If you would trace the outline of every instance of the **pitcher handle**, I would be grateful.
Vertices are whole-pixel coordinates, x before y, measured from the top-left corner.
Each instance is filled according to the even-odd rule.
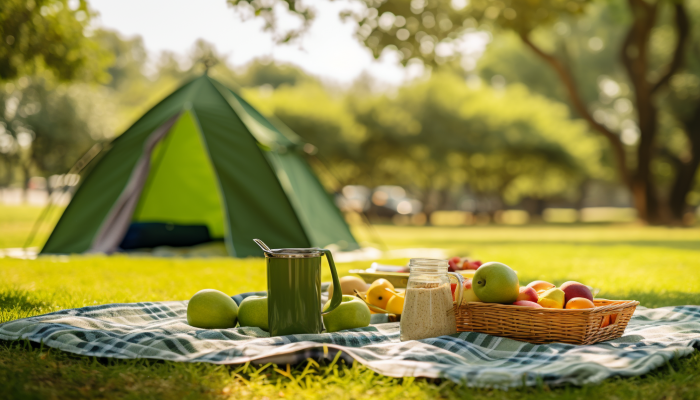
[[[322,315],[326,315],[332,311],[341,304],[342,300],[342,292],[337,272],[332,255],[330,250],[324,249],[320,249],[326,256],[328,260],[329,265],[331,272],[333,284],[333,293],[329,307],[327,310],[322,312]]]
[[[461,306],[464,288],[464,278],[460,273],[454,272],[448,272],[449,275],[451,275],[455,276],[458,282],[457,284],[459,291],[459,295],[457,296],[456,303],[457,307]]]

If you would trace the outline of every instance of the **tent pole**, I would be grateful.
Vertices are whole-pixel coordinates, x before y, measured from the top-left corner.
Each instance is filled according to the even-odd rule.
[[[33,225],[32,229],[22,249],[27,257],[27,250],[36,236],[39,229],[50,212],[55,202],[54,200],[67,192],[69,186],[65,181],[61,188],[54,191],[49,198],[48,204],[45,206],[40,215]],[[96,143],[73,165],[65,175],[78,174],[100,153],[103,148],[103,143]],[[54,196],[58,191],[59,195]]]

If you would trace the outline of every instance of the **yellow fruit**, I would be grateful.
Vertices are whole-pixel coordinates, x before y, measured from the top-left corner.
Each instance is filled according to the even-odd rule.
[[[392,283],[386,279],[382,278],[378,279],[373,282],[372,283],[370,287],[379,286],[389,288],[393,290],[395,289]]]
[[[394,294],[387,303],[387,307],[386,309],[389,313],[398,315],[402,314],[403,309],[405,300],[405,292],[399,293],[394,292]],[[390,289],[385,289],[388,291]]]
[[[367,291],[366,298],[367,302],[375,306],[385,309],[390,298],[394,296],[394,293],[384,290],[388,288],[394,290],[393,286],[388,280],[384,279],[375,280]]]
[[[545,308],[563,309],[565,304],[565,295],[563,291],[557,288],[553,288],[548,290],[541,294],[538,300],[538,304]]]
[[[343,295],[355,295],[355,290],[361,293],[365,292],[367,289],[367,284],[361,279],[357,277],[351,276],[344,276],[339,279],[341,288]],[[328,289],[328,295],[331,299],[333,292],[334,288],[332,282]]]
[[[552,299],[543,298],[543,299],[538,300],[538,304],[545,308],[561,309],[562,308],[560,302],[557,301]]]

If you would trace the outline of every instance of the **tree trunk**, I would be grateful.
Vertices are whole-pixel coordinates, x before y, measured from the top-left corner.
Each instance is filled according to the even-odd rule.
[[[636,95],[638,99],[637,104],[639,110],[640,132],[640,141],[637,150],[637,167],[632,184],[632,192],[639,218],[651,224],[659,224],[668,222],[667,218],[662,211],[659,202],[658,196],[654,187],[651,169],[654,153],[654,141],[658,128],[656,117],[657,112],[651,101],[649,94]]]
[[[669,202],[672,222],[676,225],[682,225],[687,205],[686,200],[688,193],[692,190],[700,163],[700,102],[689,121],[684,121],[686,135],[690,145],[690,159],[677,162],[676,178],[672,187]]]
[[[432,225],[431,218],[433,212],[440,210],[444,205],[445,202],[444,199],[446,195],[446,190],[437,190],[432,188],[424,190],[424,194],[421,199],[423,204],[423,212],[426,216],[426,225]]]
[[[10,158],[6,156],[2,156],[2,158],[4,165],[4,176],[3,178],[1,183],[0,181],[0,186],[6,187],[11,185],[13,176],[13,166],[14,166],[11,159]]]
[[[700,154],[694,154],[691,160],[683,165],[677,172],[676,180],[674,182],[669,201],[669,207],[671,214],[671,223],[675,225],[683,225],[684,218],[687,207],[686,199],[688,194],[693,187],[698,168],[700,165]]]
[[[658,130],[658,108],[654,101],[655,94],[667,85],[671,78],[682,65],[690,30],[690,23],[682,0],[674,4],[675,20],[675,27],[678,35],[672,58],[662,76],[654,83],[648,79],[649,44],[651,33],[656,22],[658,11],[658,3],[649,3],[642,0],[629,0],[630,8],[634,17],[634,21],[622,47],[622,60],[635,90],[635,100],[640,132],[640,142],[637,149],[637,168],[633,182],[633,193],[640,217],[652,224],[667,224],[675,220],[680,221],[685,208],[685,198],[691,188],[698,162],[693,156],[689,163],[678,163],[677,174],[668,202],[661,203],[655,187],[650,165],[656,152],[655,138]],[[686,133],[693,145],[692,133],[686,128]],[[699,144],[692,151],[698,151]]]
[[[534,44],[527,33],[521,33],[520,36],[522,41],[537,55],[550,65],[554,70],[562,82],[572,103],[573,108],[580,116],[586,120],[592,129],[600,134],[608,140],[615,159],[615,164],[618,176],[623,184],[631,189],[631,180],[627,165],[627,160],[624,146],[618,135],[614,133],[604,125],[596,121],[581,95],[571,71],[561,61],[551,54],[547,53]]]
[[[590,183],[590,179],[587,178],[579,184],[579,194],[577,198],[574,206],[576,210],[580,212],[584,205],[588,191],[588,190]]]
[[[657,9],[657,4],[648,4],[642,0],[629,0],[630,10],[634,18],[632,24],[621,48],[621,57],[634,90],[634,99],[638,120],[638,125],[640,132],[640,139],[637,149],[637,167],[632,179],[631,188],[633,197],[639,218],[649,223],[656,224],[663,222],[660,213],[658,200],[653,183],[651,171],[651,165],[654,154],[654,144],[658,126],[657,119],[658,112],[652,100],[653,86],[647,78],[648,70],[649,41],[652,29],[656,21]]]
[[[658,129],[658,109],[654,103],[654,95],[668,84],[671,78],[682,65],[687,41],[689,36],[690,26],[683,0],[679,0],[674,4],[675,22],[678,38],[673,55],[666,69],[659,79],[654,82],[649,81],[649,44],[651,33],[655,25],[658,12],[658,3],[647,2],[643,0],[627,0],[633,21],[621,49],[621,59],[634,89],[635,103],[641,137],[637,150],[637,166],[633,173],[629,174],[625,153],[625,149],[618,135],[594,119],[578,89],[572,74],[563,62],[553,55],[545,52],[529,40],[529,32],[521,32],[520,36],[524,43],[553,68],[561,80],[570,97],[574,109],[590,124],[591,128],[608,139],[615,157],[618,174],[622,182],[630,189],[640,219],[653,224],[667,223],[678,211],[668,212],[662,205],[655,187],[651,171],[651,165],[655,152],[655,140]],[[678,182],[677,193],[672,193],[672,198],[669,204],[672,209],[676,209],[680,197],[684,200],[689,188],[684,188],[692,184],[694,172],[691,177],[678,175],[684,183]],[[693,168],[692,162],[687,168]]]
[[[30,179],[31,179],[29,166],[28,166],[23,163],[22,163],[21,167],[23,172],[23,179],[24,197],[23,201],[24,203],[28,203],[29,198],[29,194],[28,194]]]

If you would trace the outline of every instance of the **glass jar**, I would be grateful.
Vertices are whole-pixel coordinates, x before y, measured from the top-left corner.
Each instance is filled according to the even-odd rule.
[[[453,275],[458,283],[456,288],[457,304],[461,303],[463,287],[463,278],[460,274],[448,271],[448,264],[446,260],[430,259],[411,259],[409,263],[409,278],[407,284],[404,306],[400,323],[400,341],[423,339],[456,333],[456,319],[450,279],[449,275]]]

